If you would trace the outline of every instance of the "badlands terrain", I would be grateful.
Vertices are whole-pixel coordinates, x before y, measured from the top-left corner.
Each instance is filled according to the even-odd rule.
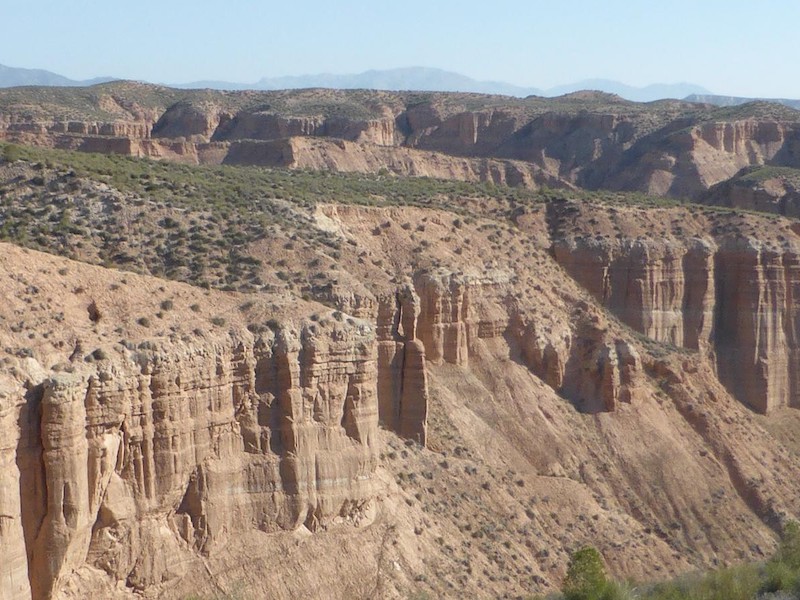
[[[783,525],[800,516],[800,228],[796,222],[800,112],[764,103],[725,108],[671,101],[640,105],[589,92],[556,99],[360,91],[236,92],[187,91],[116,82],[88,88],[16,88],[0,91],[0,392],[0,596],[4,598],[341,598],[523,597],[560,588],[570,554],[587,543],[598,548],[615,577],[647,581],[771,556]]]

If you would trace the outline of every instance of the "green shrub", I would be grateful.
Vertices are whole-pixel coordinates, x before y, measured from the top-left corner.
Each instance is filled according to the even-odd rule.
[[[795,570],[800,570],[800,524],[795,521],[790,521],[785,524],[780,545],[778,550],[774,559],[787,565]]]
[[[12,162],[23,158],[22,149],[18,146],[14,144],[9,144],[4,146],[3,153],[3,157],[5,161]]]
[[[779,561],[771,560],[766,565],[764,571],[764,578],[763,591],[768,592],[777,592],[787,590],[792,590],[798,583],[798,573],[787,564]]]
[[[786,522],[778,550],[771,560],[765,565],[764,574],[763,591],[769,592],[788,591],[797,591],[800,587],[800,525],[795,521]]]
[[[597,549],[587,546],[578,550],[571,556],[562,590],[565,600],[601,600],[608,584],[602,557]]]
[[[742,565],[713,572],[705,577],[699,587],[699,593],[693,594],[691,598],[715,600],[751,600],[755,598],[761,586],[761,582],[757,568],[753,565]]]

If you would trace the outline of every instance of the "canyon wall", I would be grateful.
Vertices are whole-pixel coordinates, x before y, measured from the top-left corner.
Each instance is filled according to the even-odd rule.
[[[175,346],[130,351],[127,360],[48,377],[30,390],[18,442],[16,469],[22,497],[21,511],[8,517],[14,526],[10,550],[26,548],[31,590],[23,590],[24,569],[12,559],[3,585],[8,597],[50,598],[63,578],[86,562],[139,590],[179,575],[192,550],[206,555],[250,528],[266,531],[295,528],[304,524],[312,531],[335,517],[355,518],[376,493],[373,478],[378,453],[374,335],[367,324],[346,325],[332,320],[328,325],[310,324],[297,331],[287,327],[266,338],[236,337],[210,345]]]
[[[800,513],[796,454],[760,412],[793,421],[798,406],[798,228],[786,219],[681,206],[553,200],[540,203],[467,196],[453,212],[431,200],[426,206],[285,205],[295,213],[246,248],[260,263],[258,293],[225,293],[78,263],[1,244],[0,269],[5,301],[0,306],[0,529],[0,592],[9,598],[75,598],[113,588],[122,596],[228,592],[215,582],[226,577],[278,578],[268,593],[321,571],[327,573],[316,595],[354,597],[335,570],[364,579],[351,557],[377,558],[376,573],[402,573],[404,593],[424,577],[457,591],[464,580],[489,598],[501,585],[520,593],[559,585],[572,547],[600,543],[614,570],[655,577],[704,565],[767,557],[781,524]],[[317,145],[322,153],[361,144],[342,140],[211,141],[199,119],[195,141],[140,139],[139,149],[217,157],[253,145]],[[624,120],[588,120],[610,138],[624,134]],[[108,205],[107,184],[79,191],[102,207]],[[452,555],[463,581],[435,570]],[[17,161],[7,190],[31,180]],[[177,207],[167,216],[194,219],[190,208]]]
[[[704,204],[756,211],[773,213],[795,218],[800,217],[800,183],[794,170],[767,167],[762,170],[756,169],[754,173],[750,173],[751,169],[746,170],[741,174],[712,187],[698,199]]]
[[[699,351],[713,358],[718,378],[736,398],[763,414],[784,406],[800,406],[800,389],[797,382],[798,363],[797,287],[800,283],[800,239],[786,224],[781,232],[742,231],[723,223],[737,218],[729,215],[700,235],[681,238],[671,234],[628,237],[620,233],[615,239],[586,230],[580,235],[565,233],[554,238],[552,252],[557,261],[600,302],[630,327],[654,340]],[[691,227],[691,220],[700,221],[707,217],[693,215],[680,222],[682,226]],[[578,211],[585,216],[589,211],[582,206]]]
[[[157,88],[166,97],[147,109],[124,97],[135,92],[125,89],[114,95],[114,106],[87,106],[87,120],[59,118],[61,108],[44,106],[34,115],[23,105],[9,104],[0,113],[0,139],[31,144],[207,164],[224,163],[365,172],[387,170],[399,174],[526,186],[577,187],[643,192],[648,194],[698,199],[711,187],[730,179],[744,168],[766,164],[800,169],[800,112],[759,103],[732,112],[705,105],[668,101],[648,105],[632,103],[608,94],[585,92],[554,99],[504,99],[494,96],[312,90],[289,92],[243,92],[179,91]],[[110,120],[97,120],[96,113],[106,108]],[[167,105],[166,96],[180,100]],[[781,210],[767,202],[758,205]]]

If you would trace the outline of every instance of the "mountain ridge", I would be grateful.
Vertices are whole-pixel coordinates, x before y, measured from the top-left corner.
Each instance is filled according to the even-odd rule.
[[[709,96],[711,92],[699,85],[688,83],[656,83],[641,87],[632,86],[621,82],[605,79],[588,79],[544,89],[530,86],[522,86],[507,82],[490,80],[479,80],[456,72],[435,68],[414,66],[390,69],[374,69],[352,74],[339,74],[325,73],[271,77],[263,77],[255,82],[247,83],[208,79],[175,84],[163,84],[177,89],[255,90],[270,91],[274,90],[316,88],[349,89],[374,89],[390,91],[424,91],[467,92],[518,97],[537,96],[552,97],[583,90],[596,90],[619,95],[628,100],[644,102],[667,98],[682,98],[691,94]],[[99,77],[87,80],[74,80],[49,71],[38,69],[22,69],[0,65],[0,88],[28,85],[57,86],[82,86],[113,81],[115,77]]]
[[[33,85],[52,86],[75,87],[88,86],[115,80],[117,78],[105,76],[97,77],[85,80],[74,80],[59,74],[43,69],[32,69],[12,67],[0,64],[0,87],[11,87]]]

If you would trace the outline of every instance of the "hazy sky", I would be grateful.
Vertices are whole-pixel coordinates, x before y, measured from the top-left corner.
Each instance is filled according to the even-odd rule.
[[[18,67],[44,68],[78,80],[103,75],[177,84],[202,79],[254,82],[264,76],[354,72],[408,66],[430,66],[456,71],[478,79],[492,79],[542,88],[589,78],[608,78],[639,86],[654,83],[692,82],[721,94],[800,98],[800,48],[798,44],[800,0],[784,0],[556,1],[518,0],[407,0],[399,2],[329,0],[265,2],[242,0],[215,2],[206,0],[72,1],[2,0],[3,33],[0,37],[0,64]]]

